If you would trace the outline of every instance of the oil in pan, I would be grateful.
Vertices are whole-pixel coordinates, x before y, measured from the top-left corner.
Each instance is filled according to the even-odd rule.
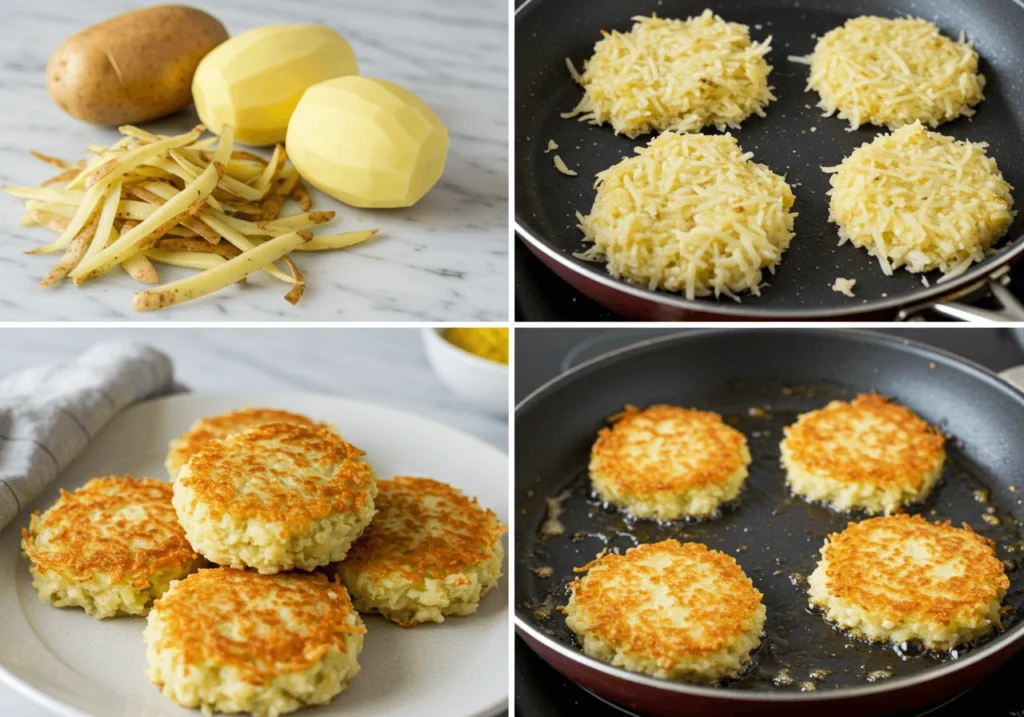
[[[520,523],[525,549],[522,565],[531,571],[525,582],[528,596],[519,606],[533,616],[538,627],[558,641],[581,649],[558,609],[567,602],[569,583],[576,577],[573,568],[587,564],[602,548],[620,553],[636,545],[668,539],[699,542],[732,555],[763,594],[768,613],[766,633],[744,674],[722,686],[752,691],[837,689],[916,674],[968,654],[976,647],[999,638],[1000,630],[946,653],[927,652],[910,644],[868,643],[832,627],[818,610],[808,606],[806,577],[813,571],[826,536],[867,515],[838,513],[823,506],[809,504],[789,493],[778,457],[784,427],[796,421],[798,414],[821,407],[830,400],[852,398],[853,391],[841,386],[746,385],[736,382],[709,391],[691,404],[720,413],[727,423],[746,434],[752,458],[749,477],[741,495],[711,520],[659,522],[634,518],[598,500],[591,489],[584,455],[562,481],[548,479],[544,485],[555,486],[548,496],[534,490],[530,501],[546,502],[546,519],[531,526]],[[948,461],[941,480],[927,500],[908,509],[932,521],[966,522],[978,533],[993,540],[1012,582],[1004,601],[1003,631],[1024,620],[1024,587],[1014,574],[1024,554],[1020,525],[1014,514],[1023,512],[1021,492],[984,474],[967,459],[954,436],[947,441]]]

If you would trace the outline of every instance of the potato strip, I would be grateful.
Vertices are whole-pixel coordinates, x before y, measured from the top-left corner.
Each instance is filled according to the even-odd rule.
[[[112,148],[105,148],[107,151],[99,153],[85,164],[73,180],[68,185],[68,189],[75,189],[83,186],[86,177],[101,166],[107,161],[117,156],[120,152]]]
[[[260,193],[260,196],[264,196],[283,168],[287,158],[286,152],[283,145],[277,143],[270,161],[266,166],[264,171],[257,181],[252,185],[254,189]]]
[[[349,232],[335,235],[314,236],[312,240],[296,248],[299,251],[321,251],[347,248],[363,242],[373,237],[379,233],[379,229],[374,229]]]
[[[215,246],[201,239],[179,238],[165,238],[158,239],[154,248],[188,252],[216,254],[226,259],[233,258],[241,253],[241,249],[227,243],[222,243]]]
[[[152,289],[137,293],[134,298],[134,307],[136,311],[151,311],[192,300],[220,290],[260,269],[285,255],[312,237],[309,232],[296,232],[277,237],[254,249],[247,251],[215,268],[207,270],[193,276]]]
[[[1,188],[6,193],[17,198],[28,199],[71,205],[78,205],[84,200],[86,192],[79,190],[72,190],[53,188],[32,187],[13,185],[5,185]]]
[[[122,189],[121,182],[116,182],[109,187],[100,212],[94,239],[89,245],[83,260],[87,260],[99,253],[105,246],[114,227],[114,223],[119,204],[119,200]]]
[[[290,175],[284,177],[281,182],[279,189],[280,193],[285,196],[290,195],[295,188],[299,185],[299,180],[300,178],[298,172],[293,169]]]
[[[219,139],[219,143],[211,161],[224,165],[226,169],[230,161],[234,142],[234,129],[232,125],[225,124],[222,128]],[[228,171],[229,176],[231,171]]]
[[[227,261],[222,256],[215,254],[197,253],[188,251],[157,248],[146,249],[141,256],[160,263],[205,271],[222,265]]]
[[[42,283],[50,286],[69,276],[77,287],[118,267],[138,282],[155,286],[134,296],[137,311],[151,311],[209,294],[258,270],[289,285],[285,300],[297,305],[305,293],[306,279],[290,251],[312,252],[344,249],[372,239],[379,231],[371,229],[314,237],[309,230],[335,219],[335,211],[313,211],[313,189],[302,181],[283,144],[275,145],[267,157],[237,148],[234,127],[225,125],[217,136],[201,125],[183,134],[163,135],[130,125],[119,127],[122,137],[108,147],[96,142],[86,145],[88,153],[83,159],[67,160],[34,151],[32,157],[60,171],[37,186],[3,185],[0,189],[24,202],[24,212],[18,219],[20,226],[51,230],[57,236],[51,243],[28,250],[28,254],[62,254]],[[156,264],[165,264],[199,270],[194,276],[161,286]],[[293,201],[302,209],[282,217],[282,210]]]
[[[209,227],[199,218],[190,216],[181,218],[181,224],[205,239],[211,245],[217,244],[221,238],[220,234]],[[161,206],[166,203],[166,199],[154,193],[151,189],[160,185],[153,182],[144,187],[131,187],[130,193],[151,204]]]
[[[207,212],[203,214],[204,220],[212,227],[219,231],[224,238],[229,242],[242,251],[247,251],[255,248],[256,244],[219,219],[213,212]],[[268,264],[263,270],[275,278],[288,283],[293,283],[293,277],[290,277],[272,264]]]
[[[94,186],[85,192],[82,201],[78,206],[75,213],[64,232],[50,245],[31,250],[26,253],[37,254],[53,253],[67,246],[92,217],[105,190],[105,186],[100,184]]]
[[[286,301],[293,305],[297,305],[303,296],[306,284],[304,277],[292,260],[287,256],[283,256],[282,259],[292,273],[294,280],[294,286],[285,296]]]
[[[185,170],[172,160],[162,158],[149,161],[151,165],[165,170],[186,184],[192,181],[197,176],[190,173]],[[211,194],[206,201],[212,207],[222,210],[225,209],[217,199]]]
[[[55,157],[50,156],[36,151],[30,151],[31,156],[40,161],[55,167],[63,169],[74,168],[70,163]]]
[[[187,149],[195,151],[198,150],[205,150],[213,146],[217,141],[217,137],[208,137],[188,145]]]
[[[258,166],[254,164],[236,160],[230,160],[226,166],[226,170],[228,174],[238,180],[248,184],[252,182],[262,175],[262,165]]]
[[[40,286],[44,288],[60,281],[77,265],[94,234],[97,224],[97,218],[93,218],[71,241],[61,260],[41,282]]]
[[[118,204],[116,215],[119,219],[143,220],[152,214],[156,208],[151,204],[140,201],[122,199]],[[34,200],[29,202],[30,211],[36,209],[59,215],[71,219],[75,213],[75,208],[69,204],[50,202],[39,202]]]
[[[148,257],[143,254],[135,254],[130,258],[121,263],[122,268],[133,278],[142,283],[155,284],[159,283],[159,277],[158,273]]]
[[[221,188],[244,199],[253,200],[259,200],[263,195],[252,187],[230,177],[225,175],[220,181]],[[198,176],[203,170],[201,166],[193,162],[186,152],[176,150],[172,150],[169,154],[183,169],[194,176]]]
[[[135,167],[139,166],[147,160],[165,153],[169,150],[188,144],[196,139],[205,131],[205,127],[201,125],[188,133],[150,144],[138,146],[119,157],[108,161],[88,175],[84,183],[87,189],[99,183],[108,184],[118,177],[123,175]]]
[[[290,197],[298,203],[304,212],[308,212],[312,206],[312,200],[308,191],[302,182],[297,181],[289,194]]]
[[[216,164],[210,164],[202,174],[171,200],[157,209],[153,214],[101,252],[90,261],[84,262],[70,275],[78,284],[101,274],[113,266],[130,257],[144,242],[154,240],[178,223],[181,215],[187,212],[194,203],[208,196],[223,173],[223,168]]]
[[[51,177],[43,182],[40,186],[46,187],[52,184],[65,183],[71,180],[78,171],[73,167],[63,171],[60,173]]]
[[[293,215],[280,219],[258,222],[257,226],[266,234],[274,236],[292,231],[309,228],[332,220],[336,216],[334,211],[320,211]]]
[[[157,271],[148,258],[141,254],[135,254],[121,263],[122,269],[136,280],[142,283],[154,284],[159,283],[159,276]],[[124,234],[137,226],[138,222],[130,220],[124,222],[118,235],[112,235],[111,240],[116,239],[116,237]]]

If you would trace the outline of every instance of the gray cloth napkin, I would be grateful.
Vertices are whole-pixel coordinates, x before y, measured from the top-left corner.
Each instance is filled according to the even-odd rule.
[[[125,342],[99,343],[75,359],[23,371],[0,380],[0,530],[4,527],[64,469],[117,413],[140,400],[174,392],[173,365],[167,356],[147,346]]]

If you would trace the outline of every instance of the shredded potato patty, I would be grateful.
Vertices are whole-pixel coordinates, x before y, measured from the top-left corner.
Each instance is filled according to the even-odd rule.
[[[604,33],[604,38],[596,43],[593,56],[585,64],[582,75],[577,74],[569,62],[570,71],[585,90],[584,97],[573,111],[562,115],[599,125],[610,122],[616,133],[632,137],[657,131],[697,132],[709,124],[723,131],[728,127],[737,128],[750,114],[765,115],[764,107],[775,98],[768,84],[771,69],[764,57],[770,50],[770,37],[763,42],[752,42],[746,25],[724,21],[706,9],[700,16],[683,20],[638,16],[631,31]]]
[[[578,257],[588,260],[606,261],[610,275],[650,288],[685,293],[687,298],[724,294],[738,300],[737,293],[748,291],[758,295],[764,267],[774,271],[794,234],[793,192],[783,178],[751,160],[752,153],[744,153],[733,136],[680,135],[669,131],[652,140],[647,147],[636,149],[637,156],[627,158],[597,175],[597,194],[590,216],[577,215],[586,240],[595,244]]]
[[[1012,187],[1004,180],[995,160],[986,155],[986,143],[964,142],[926,129],[918,122],[862,145],[839,165],[822,169],[830,174],[830,220],[839,226],[840,243],[850,242],[877,257],[885,275],[902,266],[914,274],[939,269],[947,279],[962,273],[974,262],[983,260],[990,247],[1006,233],[1014,217]]]
[[[913,18],[891,19],[862,15],[825,34],[819,41],[809,58],[790,58],[811,64],[807,88],[820,94],[819,106],[829,115],[835,114],[851,123],[853,128],[869,123],[894,129],[920,120],[932,127],[962,115],[973,116],[973,106],[984,100],[985,77],[978,73],[978,54],[962,35],[958,42],[944,36],[933,23]]]

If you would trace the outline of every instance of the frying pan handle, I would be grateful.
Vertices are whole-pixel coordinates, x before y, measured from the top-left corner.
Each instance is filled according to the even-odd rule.
[[[999,373],[999,376],[1008,382],[1012,384],[1024,392],[1024,365],[1020,365],[1003,371]]]
[[[897,316],[897,320],[906,321],[926,310],[930,309],[947,318],[968,322],[982,323],[987,322],[999,323],[1024,321],[1024,306],[1009,290],[1004,283],[1007,272],[1005,268],[993,274],[986,279],[944,299],[918,304],[902,309]],[[985,287],[1001,305],[1001,309],[995,311],[977,308],[955,300]]]

